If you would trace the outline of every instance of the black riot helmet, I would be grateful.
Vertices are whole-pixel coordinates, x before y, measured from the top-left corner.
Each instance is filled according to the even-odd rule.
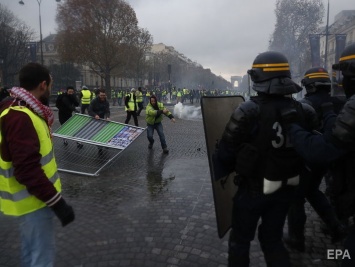
[[[269,51],[260,54],[256,57],[252,65],[252,69],[247,72],[250,74],[252,82],[262,82],[273,78],[280,77],[286,77],[291,78],[290,67],[287,58],[281,53],[273,51]]]
[[[341,54],[339,61],[339,63],[335,64],[332,66],[334,70],[342,71],[341,72],[343,76],[342,81],[342,86],[344,90],[345,94],[347,98],[355,94],[355,44],[350,44],[352,45],[347,46]]]
[[[350,44],[352,45],[347,46],[341,54],[338,64],[334,64],[333,67],[334,70],[339,70],[342,72],[343,76],[355,76],[355,44]]]
[[[253,63],[252,68],[248,72],[253,82],[253,90],[260,92],[269,94],[286,95],[290,94],[297,93],[303,89],[291,80],[291,76],[290,67],[286,56],[279,52],[273,51],[269,51],[260,54],[256,57]]]
[[[304,77],[301,82],[301,83],[306,89],[307,93],[311,93],[317,91],[317,89],[322,89],[330,91],[331,87],[331,82],[330,77],[326,69],[321,67],[313,67],[305,72]]]

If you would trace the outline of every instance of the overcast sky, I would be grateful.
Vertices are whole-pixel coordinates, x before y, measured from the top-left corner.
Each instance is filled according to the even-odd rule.
[[[135,11],[141,28],[146,28],[152,35],[155,43],[162,43],[174,47],[177,51],[206,68],[210,68],[215,75],[220,75],[229,80],[231,75],[244,75],[251,65],[256,55],[268,49],[268,43],[276,21],[274,12],[276,0],[151,0],[128,0]],[[39,33],[38,0],[24,0],[24,6],[18,4],[18,0],[1,0],[1,2],[17,16]],[[43,38],[49,34],[57,32],[55,18],[57,2],[53,0],[42,0],[41,9]],[[355,10],[355,0],[330,0],[330,25],[334,20],[334,16],[342,10]],[[326,8],[328,0],[323,0]],[[326,23],[326,13],[323,22]]]

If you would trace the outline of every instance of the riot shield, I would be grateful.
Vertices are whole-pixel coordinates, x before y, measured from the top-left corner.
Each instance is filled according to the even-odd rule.
[[[221,168],[219,162],[215,160],[214,154],[216,149],[216,145],[220,139],[227,123],[234,110],[245,100],[242,96],[207,96],[202,98],[201,103],[201,107],[203,119],[205,135],[211,178],[216,216],[219,239],[223,237],[231,227],[232,218],[233,198],[236,192],[237,188],[234,182],[235,172],[230,173],[224,172],[223,168]]]

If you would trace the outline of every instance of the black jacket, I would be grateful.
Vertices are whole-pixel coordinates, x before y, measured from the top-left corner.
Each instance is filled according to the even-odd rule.
[[[220,148],[218,152],[220,159],[228,165],[229,170],[233,164],[236,169],[244,167],[238,165],[237,161],[239,150],[244,143],[252,144],[257,150],[258,156],[254,164],[255,167],[249,175],[257,179],[266,178],[273,181],[281,181],[295,176],[299,174],[302,164],[302,160],[289,142],[287,133],[281,115],[282,110],[286,108],[293,107],[298,111],[300,123],[306,128],[310,130],[315,129],[318,124],[317,116],[313,108],[309,105],[300,103],[290,97],[262,94],[242,104],[235,110],[227,124],[220,143]]]
[[[107,100],[107,98],[105,101],[101,101],[99,97],[97,97],[91,101],[88,111],[89,111],[89,115],[94,117],[97,115],[101,118],[103,119],[111,117],[110,116],[110,110],[109,103]]]

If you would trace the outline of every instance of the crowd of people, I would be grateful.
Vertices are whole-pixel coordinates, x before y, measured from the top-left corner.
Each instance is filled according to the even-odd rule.
[[[73,87],[69,86],[65,92],[60,92],[56,101],[56,107],[58,108],[59,120],[62,125],[72,116],[73,112],[78,112],[77,107],[80,106],[81,114],[86,114],[87,109],[88,114],[96,119],[101,119],[110,120],[110,103],[107,98],[106,91],[102,89],[95,90],[95,94],[90,91],[86,86],[83,86],[80,92],[75,94]],[[149,98],[146,107],[146,114],[147,136],[149,143],[148,148],[151,149],[154,142],[153,136],[155,131],[157,131],[161,144],[161,148],[165,154],[169,153],[166,142],[162,122],[164,115],[169,118],[173,123],[175,120],[173,114],[166,108],[162,102],[158,101],[158,99],[152,92]],[[143,91],[141,87],[137,89],[133,88],[125,94],[123,101],[126,114],[125,124],[130,124],[131,118],[133,117],[134,125],[138,127],[138,117],[144,108]],[[77,147],[82,148],[83,144],[77,141]],[[67,145],[67,141],[64,139],[64,145]],[[102,149],[99,147],[99,153],[102,153]],[[117,101],[118,104],[121,101]]]
[[[258,227],[258,238],[268,267],[287,267],[291,266],[285,243],[291,248],[304,252],[306,239],[305,230],[306,215],[304,205],[306,199],[323,221],[333,243],[342,242],[349,257],[342,260],[342,267],[355,266],[355,233],[354,226],[355,202],[355,45],[349,45],[343,52],[338,64],[333,65],[333,69],[343,74],[342,84],[346,99],[330,96],[331,80],[327,70],[321,67],[313,67],[305,72],[302,84],[307,93],[301,101],[292,98],[303,88],[292,80],[288,59],[282,53],[271,51],[258,54],[248,72],[253,82],[253,89],[257,95],[242,103],[231,115],[215,152],[215,158],[226,172],[236,172],[235,182],[239,187],[233,201],[232,226],[229,237],[228,266],[249,266],[250,244]],[[52,80],[48,69],[38,63],[29,63],[21,69],[19,75],[20,87],[12,87],[10,94],[6,87],[1,93],[5,94],[0,104],[1,133],[0,190],[7,193],[0,195],[0,210],[6,215],[19,217],[22,243],[22,262],[24,266],[53,266],[54,250],[53,215],[57,216],[63,227],[75,220],[74,210],[61,195],[61,187],[50,133],[54,118],[49,102]],[[165,115],[175,124],[175,117],[163,104],[168,101],[185,102],[193,94],[192,100],[201,98],[201,94],[218,95],[219,91],[198,91],[174,88],[170,91],[147,91],[140,87],[126,92],[111,92],[112,105],[124,105],[127,114],[125,124],[129,124],[132,117],[134,125],[138,127],[138,119],[145,105],[145,118],[147,129],[148,149],[152,149],[154,144],[153,133],[157,130],[163,154],[169,153],[163,129],[162,121]],[[96,119],[110,120],[110,104],[104,89],[99,89],[94,94],[84,85],[78,94],[73,87],[69,86],[58,97],[56,103],[60,123],[64,124],[75,112],[86,113]],[[329,177],[326,181],[328,196],[319,188],[324,177]],[[289,232],[284,236],[283,229],[287,218]],[[223,91],[224,95],[231,95],[230,91]],[[78,148],[82,148],[83,144],[77,143]]]
[[[135,92],[137,105],[138,106],[137,113],[138,117],[142,110],[144,105],[148,105],[150,96],[155,95],[158,101],[165,103],[188,103],[192,104],[196,103],[200,103],[201,97],[206,96],[217,96],[238,95],[238,90],[220,89],[197,89],[177,88],[174,86],[170,88],[157,87],[151,88],[138,87]],[[111,95],[110,99],[112,102],[112,106],[125,106],[125,100],[127,96],[131,93],[131,89],[113,89],[110,91]],[[96,95],[96,92],[101,89],[94,89],[90,90],[85,86],[83,86],[83,89],[90,91],[92,95]]]

